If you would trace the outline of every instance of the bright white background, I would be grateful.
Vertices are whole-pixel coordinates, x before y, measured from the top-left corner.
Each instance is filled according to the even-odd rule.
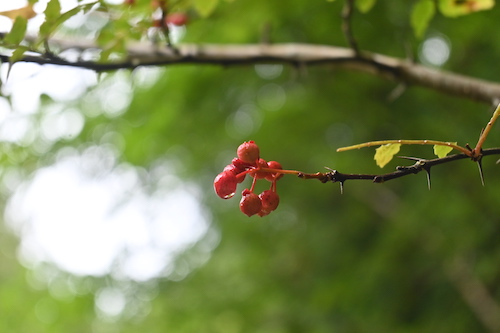
[[[43,167],[25,180],[14,170],[4,170],[5,188],[11,195],[5,214],[6,223],[20,238],[19,261],[33,271],[49,262],[62,270],[79,276],[112,274],[116,279],[144,282],[160,277],[176,280],[182,279],[193,268],[185,264],[173,264],[176,256],[206,235],[209,231],[209,217],[200,203],[200,190],[193,184],[186,183],[176,176],[176,164],[166,158],[159,161],[148,171],[118,161],[121,147],[115,143],[123,141],[119,133],[106,133],[100,145],[76,148],[64,148],[57,154],[54,165]],[[128,106],[132,93],[132,80],[139,80],[142,86],[154,84],[159,72],[152,69],[140,70],[133,74],[119,74],[108,77],[91,96],[92,104],[86,111],[66,106],[65,102],[81,98],[88,88],[97,84],[97,75],[90,71],[64,67],[20,63],[14,65],[7,80],[7,65],[2,65],[0,73],[3,83],[2,94],[11,98],[11,105],[5,97],[0,97],[0,142],[33,147],[41,156],[57,141],[77,136],[84,126],[86,117],[102,114],[112,117],[120,115]],[[96,291],[96,311],[105,317],[117,317],[126,309],[127,294],[119,288],[110,286]],[[23,7],[27,1],[0,1],[0,11]],[[212,242],[198,260],[198,265],[206,261],[217,242],[217,235],[212,232]],[[35,32],[44,19],[42,14],[29,21],[29,30]],[[8,32],[12,24],[8,18],[0,17],[0,31]],[[144,185],[145,177],[159,186],[154,192],[146,191]],[[42,106],[39,99],[42,94],[50,96],[55,102],[48,106]],[[64,11],[76,6],[77,2],[72,0],[60,0]],[[75,27],[85,22],[80,16],[68,23]],[[34,9],[39,13],[43,12],[46,2],[41,1]],[[45,277],[45,284],[51,285],[52,274],[38,274]],[[48,320],[41,305],[40,320]]]

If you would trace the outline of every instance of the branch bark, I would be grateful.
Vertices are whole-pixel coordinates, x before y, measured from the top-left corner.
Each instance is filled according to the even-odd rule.
[[[403,59],[362,51],[360,57],[353,49],[333,46],[290,43],[286,44],[247,44],[243,45],[227,44],[223,45],[211,44],[183,44],[176,47],[160,46],[145,42],[137,42],[128,44],[126,59],[105,63],[81,60],[71,61],[58,56],[35,53],[26,54],[20,61],[42,64],[50,64],[77,67],[100,71],[110,71],[120,69],[131,69],[142,66],[167,66],[183,64],[212,65],[228,66],[233,65],[249,65],[261,63],[269,63],[288,64],[296,66],[313,65],[319,65],[359,71],[409,85],[421,86],[441,92],[495,105],[500,98],[500,83],[474,78],[432,68]],[[57,49],[60,53],[67,50],[101,50],[93,41],[79,40],[51,39],[49,43],[52,51]],[[8,55],[2,54],[0,60],[6,62],[10,61]]]

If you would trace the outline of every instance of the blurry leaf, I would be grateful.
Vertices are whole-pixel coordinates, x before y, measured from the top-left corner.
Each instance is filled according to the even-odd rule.
[[[395,154],[399,152],[401,144],[397,143],[393,144],[389,144],[383,145],[376,149],[376,152],[374,158],[376,162],[377,165],[382,168],[388,163],[390,162]]]
[[[210,15],[215,9],[218,3],[218,0],[193,0],[193,5],[194,7],[201,16],[206,17]]]
[[[359,0],[355,2],[356,5],[359,10],[364,13],[368,12],[375,4],[376,0]]]
[[[414,6],[411,15],[411,25],[417,38],[421,38],[429,24],[430,21],[435,14],[435,5],[433,1],[429,0],[419,0]]]
[[[465,15],[478,11],[490,9],[495,5],[495,0],[439,0],[439,8],[443,15],[453,17]]]
[[[40,27],[39,33],[42,39],[48,37],[55,28],[55,23],[60,16],[61,7],[59,1],[60,0],[52,0],[48,3],[44,12],[45,16],[45,20]]]
[[[444,157],[450,152],[454,149],[453,148],[448,146],[438,145],[434,145],[434,154],[438,156],[440,158]],[[457,142],[453,142],[453,144],[457,145]]]
[[[6,36],[4,40],[6,44],[11,44],[16,45],[20,44],[23,40],[25,36],[27,27],[27,20],[25,17],[21,16],[17,16],[14,21],[13,26],[11,30]]]
[[[82,8],[84,14],[86,14],[98,3],[100,3],[97,1],[92,3],[81,5],[81,9]],[[105,8],[104,7],[100,7],[101,10]]]
[[[0,12],[0,15],[5,16],[13,20],[14,20],[18,17],[22,17],[26,19],[26,20],[32,18],[37,15],[36,14],[36,13],[33,9],[33,5],[29,4],[27,6],[17,9],[6,11]]]
[[[28,47],[26,46],[19,46],[13,53],[10,57],[9,59],[10,63],[14,63],[23,58],[24,54],[28,49]],[[10,69],[9,70],[10,72]]]
[[[66,21],[72,17],[78,14],[83,9],[80,7],[76,7],[64,13],[58,17],[56,21],[57,21],[58,25]]]
[[[51,10],[50,18],[46,13],[46,20],[40,29],[40,34],[43,36],[49,36],[56,29],[62,24],[74,16],[81,12],[86,13],[95,6],[96,2],[91,3],[82,5],[75,7],[64,13],[60,14],[61,9],[57,0],[56,4],[52,5],[54,6]],[[59,13],[53,16],[52,11]]]
[[[55,21],[59,16],[61,12],[61,6],[59,2],[59,0],[50,0],[44,12],[44,13],[46,17],[45,21]]]

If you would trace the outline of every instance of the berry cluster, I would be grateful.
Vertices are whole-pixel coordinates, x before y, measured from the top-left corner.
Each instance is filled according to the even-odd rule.
[[[150,3],[152,9],[161,11],[162,15],[162,19],[154,19],[152,22],[152,26],[156,28],[164,28],[168,25],[181,26],[187,25],[189,18],[187,14],[183,12],[169,12],[168,4],[166,0],[151,0]],[[136,0],[124,0],[124,4],[130,7],[136,6]]]
[[[248,216],[256,215],[263,216],[267,215],[276,209],[279,203],[279,196],[276,191],[276,183],[283,175],[280,171],[282,167],[279,162],[273,161],[266,162],[264,159],[260,158],[260,151],[258,145],[253,141],[249,141],[241,144],[237,150],[237,157],[233,159],[231,164],[227,165],[221,173],[217,175],[214,181],[214,189],[218,196],[224,199],[228,199],[234,196],[238,183],[242,183],[248,173],[253,179],[251,189],[243,189],[240,204],[240,210]],[[258,179],[265,179],[271,182],[271,187],[258,195],[254,193],[255,184]]]

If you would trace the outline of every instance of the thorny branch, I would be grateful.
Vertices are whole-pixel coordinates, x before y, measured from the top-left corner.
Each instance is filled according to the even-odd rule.
[[[430,189],[430,172],[432,167],[442,164],[469,158],[471,158],[465,154],[454,154],[442,158],[430,159],[425,159],[409,157],[400,157],[405,159],[414,160],[415,164],[408,166],[398,166],[394,172],[383,174],[351,174],[338,172],[337,170],[331,170],[330,172],[309,174],[300,172],[298,174],[298,178],[309,179],[317,179],[323,183],[330,182],[339,182],[341,185],[341,192],[343,189],[343,184],[348,180],[370,180],[375,183],[380,183],[412,174],[417,174],[424,170],[427,174],[428,185]],[[500,155],[500,148],[483,149],[481,157],[491,155]]]

